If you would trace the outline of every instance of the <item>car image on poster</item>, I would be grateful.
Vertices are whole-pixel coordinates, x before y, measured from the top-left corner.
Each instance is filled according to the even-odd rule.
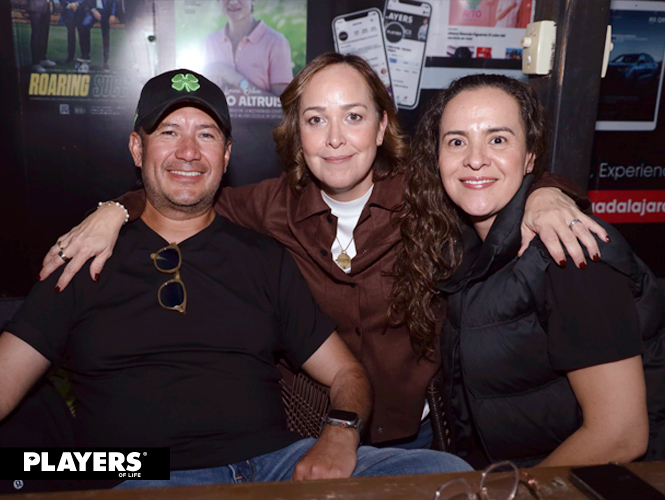
[[[665,2],[612,0],[611,5],[610,20],[613,46],[605,78],[601,81],[596,130],[611,131],[651,131],[656,128],[658,117],[664,71],[663,63],[665,51]]]
[[[384,11],[384,28],[386,47],[396,103],[400,108],[413,109],[417,106],[420,93],[420,85],[432,8],[429,3],[411,0],[386,0]]]

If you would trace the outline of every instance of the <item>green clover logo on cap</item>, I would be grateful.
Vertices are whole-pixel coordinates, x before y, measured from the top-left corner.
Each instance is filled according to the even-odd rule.
[[[184,75],[180,74],[175,75],[172,79],[172,88],[177,91],[181,91],[185,88],[188,92],[197,91],[200,87],[198,80],[194,75],[189,73]]]

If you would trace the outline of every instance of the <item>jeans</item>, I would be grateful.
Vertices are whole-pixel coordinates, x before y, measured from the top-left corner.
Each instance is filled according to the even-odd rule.
[[[213,468],[178,471],[171,471],[169,480],[127,480],[115,488],[132,488],[218,484],[227,484],[245,482],[258,482],[290,480],[297,463],[316,441],[312,438],[300,440],[285,448],[247,460],[232,464]],[[358,462],[352,476],[357,477],[443,472],[460,472],[473,470],[467,463],[457,456],[432,450],[407,450],[392,448],[376,448],[369,446],[363,446],[358,449]]]

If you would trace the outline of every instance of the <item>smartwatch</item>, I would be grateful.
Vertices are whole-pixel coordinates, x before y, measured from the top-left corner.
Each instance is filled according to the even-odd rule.
[[[363,427],[363,423],[362,421],[355,412],[351,412],[333,409],[328,412],[325,418],[325,424],[336,426],[343,428],[355,428],[359,435],[361,434]]]

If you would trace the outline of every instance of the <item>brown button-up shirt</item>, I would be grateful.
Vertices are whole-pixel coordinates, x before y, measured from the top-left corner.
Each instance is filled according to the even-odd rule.
[[[439,354],[433,359],[420,359],[412,349],[406,328],[392,328],[387,325],[386,317],[392,284],[391,273],[400,239],[399,226],[393,222],[404,188],[404,178],[400,175],[376,183],[370,198],[362,211],[354,232],[357,255],[353,258],[350,273],[346,274],[333,261],[330,250],[336,235],[337,219],[323,200],[319,188],[310,182],[299,196],[294,196],[284,177],[269,179],[254,185],[222,190],[215,207],[218,213],[239,224],[270,235],[286,246],[294,256],[318,303],[324,311],[338,322],[337,332],[366,369],[374,390],[374,410],[369,430],[372,443],[408,437],[417,433],[424,404],[426,387],[439,365]]]

